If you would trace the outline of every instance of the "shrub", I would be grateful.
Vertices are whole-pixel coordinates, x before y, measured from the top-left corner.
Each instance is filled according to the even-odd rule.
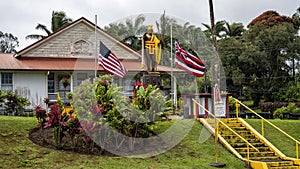
[[[274,118],[281,118],[281,119],[283,118],[283,114],[286,113],[298,113],[300,112],[300,108],[298,107],[297,106],[295,103],[292,103],[288,104],[288,106],[284,106],[280,108],[277,108],[274,112],[273,114]]]
[[[5,112],[8,114],[15,115],[19,115],[24,112],[24,108],[25,106],[29,106],[31,104],[28,100],[27,98],[22,97],[11,91],[1,91],[0,94],[0,103],[3,103],[4,101]]]
[[[161,116],[168,111],[166,104],[166,98],[159,91],[159,89],[152,85],[144,86],[140,83],[134,86],[134,90],[133,97],[131,101],[120,91],[121,87],[111,83],[112,79],[111,75],[105,75],[95,79],[93,84],[88,80],[83,81],[82,84],[74,89],[73,103],[76,113],[80,120],[85,133],[93,140],[100,144],[101,148],[104,150],[107,145],[111,146],[111,143],[115,143],[114,149],[118,149],[122,144],[126,144],[132,149],[135,143],[133,138],[142,138],[154,135],[154,130],[157,120],[161,119]],[[93,145],[87,137],[85,140],[91,147]],[[111,127],[114,130],[110,130]]]
[[[41,126],[42,128],[43,126],[43,125],[46,121],[47,116],[46,109],[42,108],[40,105],[36,105],[34,108],[35,117],[36,117]]]

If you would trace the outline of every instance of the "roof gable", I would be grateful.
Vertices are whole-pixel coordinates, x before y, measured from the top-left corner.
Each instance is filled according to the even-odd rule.
[[[141,56],[136,51],[120,41],[114,37],[110,35],[100,28],[94,26],[96,25],[84,18],[81,18],[60,29],[47,37],[42,39],[16,53],[16,57],[40,57],[68,58],[93,58],[97,57],[100,46],[100,40],[113,52],[121,59],[139,59]]]

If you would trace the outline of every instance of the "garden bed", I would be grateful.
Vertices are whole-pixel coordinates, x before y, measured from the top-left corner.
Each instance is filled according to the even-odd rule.
[[[86,144],[87,143],[83,140],[87,137],[83,134],[76,137],[76,146],[73,146],[71,138],[69,135],[65,135],[63,138],[60,146],[57,146],[56,141],[54,137],[54,128],[50,128],[42,129],[39,126],[30,130],[29,135],[29,139],[34,143],[40,146],[53,149],[74,152],[84,154],[103,156],[107,156],[111,157],[118,156],[114,154],[101,148],[98,144],[94,143],[92,147]],[[136,142],[134,145],[134,149],[137,150],[137,149],[141,152],[131,152],[129,143],[128,139],[121,143],[117,143],[118,145],[122,144],[118,149],[116,146],[116,141],[112,140],[104,146],[113,151],[128,152],[130,156],[132,153],[135,155],[141,155],[145,152],[152,151],[154,146],[162,148],[166,144],[163,139],[156,137],[156,139],[151,139],[151,141],[145,142]]]

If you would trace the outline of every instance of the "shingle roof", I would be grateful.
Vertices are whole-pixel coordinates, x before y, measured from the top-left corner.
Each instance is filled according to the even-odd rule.
[[[61,58],[39,57],[27,57],[15,58],[13,54],[0,54],[0,70],[15,70],[36,71],[40,70],[51,71],[63,71],[86,70],[95,70],[95,59],[70,58]],[[122,62],[126,68],[130,71],[143,71],[143,69],[141,69],[141,62],[138,60],[122,60]],[[161,66],[160,65],[157,67],[157,71],[167,71],[165,72],[171,71],[171,67]],[[97,69],[100,71],[104,69],[96,63],[97,65]],[[180,72],[183,70],[173,68],[173,71]]]

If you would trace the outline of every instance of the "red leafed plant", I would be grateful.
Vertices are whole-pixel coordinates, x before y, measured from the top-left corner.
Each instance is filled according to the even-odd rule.
[[[66,131],[68,126],[67,122],[68,118],[68,116],[62,116],[61,111],[60,113],[59,107],[57,102],[56,102],[51,106],[50,107],[51,111],[48,115],[49,118],[48,121],[45,122],[44,128],[54,127],[54,139],[55,137],[57,147],[60,148],[62,140],[65,135],[64,131]]]
[[[40,105],[36,105],[34,108],[35,116],[38,120],[38,123],[39,121],[41,127],[43,127],[44,122],[45,123],[47,116],[46,109],[42,108]]]

